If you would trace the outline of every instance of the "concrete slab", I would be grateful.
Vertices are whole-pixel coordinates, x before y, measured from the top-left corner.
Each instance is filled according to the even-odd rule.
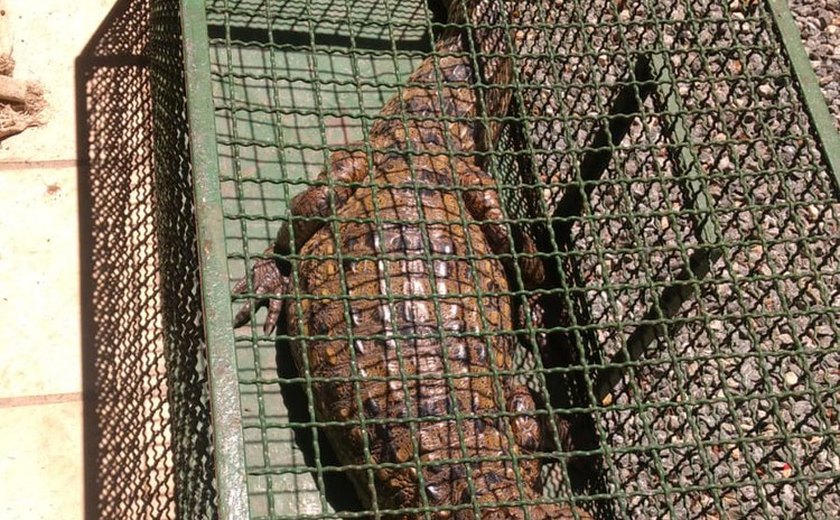
[[[5,447],[0,452],[0,480],[3,484],[0,488],[0,518],[33,520],[50,519],[74,520],[83,518],[82,439],[82,401],[24,406],[19,406],[6,400],[0,400],[0,442]]]
[[[43,127],[33,128],[0,142],[0,161],[12,160],[20,161],[68,160],[76,158],[76,137],[74,60],[80,53],[114,3],[114,0],[85,0],[70,2],[63,0],[6,0],[7,18],[13,41],[13,56],[16,61],[15,78],[40,81],[45,90],[48,107],[45,114],[46,123]]]
[[[3,26],[4,37],[11,33],[17,65],[14,77],[42,82],[49,105],[46,124],[0,142],[0,206],[4,211],[0,234],[0,441],[5,448],[0,453],[0,519],[84,519],[83,407],[82,402],[79,273],[79,221],[76,161],[76,98],[74,68],[76,58],[110,10],[115,0],[83,0],[69,3],[62,0],[5,0],[3,4],[10,26]]]
[[[0,206],[8,216],[0,227],[0,346],[0,397],[76,392],[81,392],[81,358],[79,304],[79,260],[78,217],[75,168],[14,170],[4,170],[0,164]]]

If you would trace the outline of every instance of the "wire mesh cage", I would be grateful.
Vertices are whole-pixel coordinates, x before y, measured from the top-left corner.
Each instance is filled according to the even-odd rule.
[[[162,117],[188,117],[194,203],[163,186],[175,209],[195,206],[211,384],[220,512],[225,517],[279,518],[620,517],[829,517],[840,508],[837,390],[840,383],[838,233],[838,138],[821,100],[807,84],[807,64],[785,6],[776,1],[593,0],[578,1],[210,0],[182,5],[188,112],[166,103],[179,93],[166,81],[153,93]],[[274,266],[289,286],[272,295],[248,274],[255,264]],[[163,136],[155,150],[183,172],[182,135]],[[263,331],[265,315],[254,312],[266,299],[283,307],[276,334]],[[152,33],[173,44],[174,26],[152,24]],[[233,316],[244,303],[251,323],[233,330]]]
[[[89,518],[215,518],[216,501],[204,335],[202,321],[191,168],[188,157],[185,89],[178,3],[128,0],[117,3],[76,61],[82,319],[84,404],[85,515]]]

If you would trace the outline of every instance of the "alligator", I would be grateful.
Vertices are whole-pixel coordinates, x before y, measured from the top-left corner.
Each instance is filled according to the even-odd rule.
[[[362,505],[386,518],[413,519],[591,518],[583,509],[541,498],[540,461],[534,454],[544,447],[543,427],[530,390],[512,381],[512,353],[516,343],[509,280],[518,269],[527,286],[539,285],[544,275],[532,242],[506,224],[494,177],[487,171],[487,152],[491,151],[510,101],[511,59],[505,51],[512,36],[500,28],[512,10],[495,0],[453,0],[447,6],[451,21],[467,19],[472,27],[449,26],[438,39],[434,53],[413,72],[401,92],[387,102],[370,128],[367,142],[351,144],[332,154],[316,183],[291,200],[289,221],[280,228],[275,243],[232,290],[235,297],[253,297],[269,308],[263,330],[271,334],[283,313],[297,370],[310,378],[315,414],[340,461],[346,466]],[[246,325],[255,310],[248,303],[236,314],[234,326]]]

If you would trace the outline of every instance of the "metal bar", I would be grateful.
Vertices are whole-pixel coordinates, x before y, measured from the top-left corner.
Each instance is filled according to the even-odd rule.
[[[802,43],[802,38],[789,9],[787,1],[783,0],[766,0],[782,42],[803,99],[806,110],[816,131],[818,144],[834,180],[836,194],[840,198],[840,137],[835,126],[835,121],[828,109],[820,88],[818,79],[811,65],[806,52]]]
[[[677,175],[685,179],[687,205],[698,212],[696,234],[702,246],[689,257],[688,265],[676,276],[673,284],[663,290],[658,300],[645,314],[641,323],[627,340],[626,350],[616,354],[598,375],[596,389],[596,397],[601,403],[622,378],[627,363],[639,359],[662,331],[662,322],[675,316],[684,302],[692,296],[694,284],[709,273],[713,264],[721,257],[721,250],[713,245],[719,242],[719,236],[711,220],[713,202],[700,179],[705,175],[690,147],[690,133],[683,116],[686,112],[674,85],[674,79],[662,53],[652,53],[649,58],[668,117],[671,121],[672,141],[678,151],[675,155]]]
[[[720,238],[711,221],[711,217],[713,202],[704,188],[704,184],[700,179],[704,178],[706,174],[692,150],[690,133],[684,117],[687,111],[680,100],[680,96],[675,87],[675,79],[671,74],[665,59],[661,53],[654,53],[650,58],[655,77],[661,80],[657,82],[661,98],[665,104],[668,117],[672,122],[672,142],[679,151],[676,155],[676,165],[677,175],[685,180],[685,186],[688,192],[687,203],[702,216],[698,216],[697,227],[697,236],[702,244],[714,244],[719,242]]]
[[[627,363],[639,359],[661,332],[662,322],[675,316],[682,304],[692,296],[694,282],[708,275],[712,266],[721,256],[721,250],[714,247],[703,247],[691,255],[688,265],[676,276],[674,284],[663,290],[659,298],[660,304],[648,310],[639,326],[628,339],[626,353],[620,352],[609,361],[608,367],[599,374],[596,395],[599,401],[604,399],[621,379]],[[819,87],[817,78],[811,66],[801,42],[801,36],[793,20],[786,2],[779,0],[767,0],[801,90],[807,111],[816,129],[818,143],[835,182],[835,189],[840,191],[840,139]],[[687,177],[686,187],[689,193],[689,203],[705,217],[698,224],[697,237],[704,246],[717,243],[719,237],[710,220],[712,201],[702,188],[701,176],[704,172],[698,170],[697,162],[688,146],[690,134],[681,115],[686,113],[673,86],[673,79],[661,53],[654,53],[651,57],[651,64],[659,80],[660,93],[666,102],[666,109],[673,121],[673,142],[678,147],[677,166],[682,176]]]
[[[220,518],[239,520],[249,517],[243,438],[229,290],[229,280],[222,211],[216,136],[212,97],[211,70],[206,14],[203,3],[187,0],[181,0],[180,7],[183,33],[190,155],[193,167],[202,299],[210,378],[210,398]]]

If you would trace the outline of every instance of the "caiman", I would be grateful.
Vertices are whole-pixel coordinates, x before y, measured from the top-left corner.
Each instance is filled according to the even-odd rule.
[[[367,142],[354,144],[332,154],[316,185],[292,198],[290,221],[280,229],[274,246],[253,266],[250,288],[269,310],[264,329],[270,334],[284,309],[297,369],[310,377],[317,421],[335,423],[324,430],[343,465],[359,465],[349,473],[363,506],[388,518],[417,519],[590,518],[583,510],[541,500],[540,463],[532,454],[542,446],[542,432],[530,391],[511,380],[514,339],[508,277],[513,268],[512,247],[493,178],[484,167],[483,157],[499,134],[498,119],[506,114],[511,95],[505,87],[511,76],[511,60],[505,54],[508,37],[501,28],[508,12],[500,0],[453,0],[447,5],[450,21],[467,20],[482,27],[448,29],[439,37],[434,53],[412,73],[401,93],[388,101],[370,130]],[[520,254],[519,269],[530,283],[539,283],[541,262]],[[247,305],[235,316],[236,327],[249,322],[252,309]],[[234,286],[234,295],[246,295],[250,284],[245,278]],[[495,51],[491,57],[476,59],[470,40],[482,56]],[[532,246],[519,244],[526,254]]]

